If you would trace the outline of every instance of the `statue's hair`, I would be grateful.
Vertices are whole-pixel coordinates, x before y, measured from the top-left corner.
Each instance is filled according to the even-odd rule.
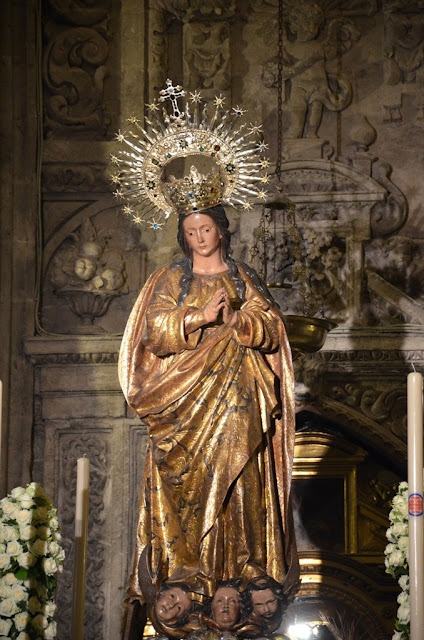
[[[209,216],[217,226],[221,235],[221,247],[223,259],[228,266],[229,275],[235,284],[237,293],[241,301],[245,302],[245,285],[242,279],[240,278],[236,264],[231,255],[231,246],[230,248],[231,235],[229,231],[229,222],[224,209],[223,205],[217,205],[209,209],[197,212]],[[189,292],[194,276],[193,270],[192,253],[186,241],[185,237],[183,224],[188,215],[180,214],[178,220],[178,227],[177,240],[182,250],[186,257],[175,264],[183,268],[183,274],[180,280],[180,285],[181,289],[178,302],[181,307]]]

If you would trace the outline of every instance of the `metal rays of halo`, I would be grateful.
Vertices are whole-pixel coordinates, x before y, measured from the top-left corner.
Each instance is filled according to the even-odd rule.
[[[145,119],[146,127],[142,127],[139,120],[134,116],[128,119],[130,127],[127,133],[118,132],[116,139],[123,147],[110,157],[117,170],[111,177],[116,198],[123,203],[123,210],[136,224],[144,224],[153,229],[160,229],[174,209],[165,196],[163,188],[165,167],[176,158],[195,156],[207,156],[215,162],[224,178],[222,202],[249,210],[252,206],[249,200],[255,198],[264,201],[268,195],[264,189],[269,180],[268,175],[262,172],[269,167],[269,161],[259,155],[267,149],[267,144],[258,140],[262,127],[239,122],[245,111],[237,106],[230,111],[222,109],[225,99],[221,96],[214,98],[214,113],[209,118],[207,104],[202,105],[200,92],[191,93],[191,107],[187,101],[183,112],[179,110],[177,99],[186,94],[178,84],[175,88],[167,79],[167,88],[161,91],[160,102],[171,101],[173,113],[169,113],[155,101],[147,106],[148,114]]]

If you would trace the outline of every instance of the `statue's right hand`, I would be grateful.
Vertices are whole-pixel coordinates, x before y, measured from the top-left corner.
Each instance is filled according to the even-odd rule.
[[[205,320],[205,325],[216,321],[221,310],[225,304],[225,289],[221,288],[216,291],[212,297],[211,301],[204,307],[203,311],[203,315]]]

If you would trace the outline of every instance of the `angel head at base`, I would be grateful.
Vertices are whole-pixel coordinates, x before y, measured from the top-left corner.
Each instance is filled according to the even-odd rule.
[[[275,632],[279,627],[288,603],[281,585],[265,574],[246,583],[238,579],[223,581],[218,584],[215,593],[201,604],[196,600],[188,585],[181,583],[163,583],[153,607],[152,614],[153,622],[158,631],[173,637],[187,637],[191,640],[201,639],[212,640],[216,636],[255,638],[266,636]]]

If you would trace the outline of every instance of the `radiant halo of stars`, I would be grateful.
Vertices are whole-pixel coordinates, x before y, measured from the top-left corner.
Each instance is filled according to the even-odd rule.
[[[137,223],[158,230],[175,210],[166,194],[164,175],[164,168],[173,160],[180,157],[205,156],[213,159],[222,178],[222,203],[240,207],[247,211],[252,210],[252,200],[264,201],[268,196],[264,188],[270,182],[266,171],[270,165],[269,160],[260,156],[269,148],[262,138],[262,125],[241,123],[246,111],[238,105],[228,110],[224,108],[225,96],[216,96],[209,107],[215,107],[212,115],[208,116],[208,105],[203,103],[200,91],[191,91],[184,107],[180,107],[180,101],[187,95],[180,84],[174,85],[168,78],[165,89],[160,90],[158,100],[146,104],[145,128],[136,114],[127,119],[129,126],[128,132],[118,131],[115,137],[120,149],[110,156],[115,170],[110,177],[116,199],[123,204],[123,213]],[[202,177],[207,181],[208,173]]]

